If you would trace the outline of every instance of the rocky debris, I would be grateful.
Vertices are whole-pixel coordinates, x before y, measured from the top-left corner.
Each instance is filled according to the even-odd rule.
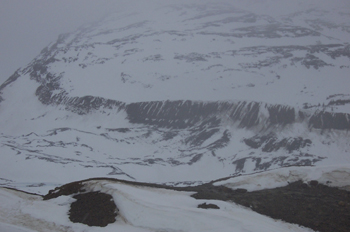
[[[350,193],[345,191],[312,182],[308,185],[300,181],[289,184],[289,185],[285,187],[248,193],[240,196],[233,196],[232,200],[238,203],[251,208],[257,212],[271,217],[277,219],[281,219],[288,222],[299,224],[317,231],[337,231],[342,232],[349,231],[350,225]]]
[[[313,142],[309,139],[303,139],[302,137],[292,138],[293,137],[288,138],[278,139],[276,135],[272,133],[265,135],[256,135],[250,138],[245,139],[243,140],[246,145],[252,148],[256,149],[261,147],[262,152],[269,152],[276,151],[282,148],[283,148],[290,153],[293,151],[298,150],[307,146],[310,146]]]
[[[69,213],[69,218],[72,222],[85,224],[89,226],[97,226],[104,227],[111,223],[115,222],[116,220],[118,210],[111,195],[99,192],[87,192],[89,193],[78,194],[73,197],[78,200],[74,202],[71,205]]]
[[[309,185],[312,186],[317,186],[318,185],[318,181],[314,180],[313,180],[309,182]]]
[[[239,188],[238,188],[234,190],[237,191],[235,192],[242,194],[242,193],[246,193],[247,191],[247,189]]]
[[[198,208],[207,209],[219,209],[221,208],[214,204],[210,204],[204,203],[199,205],[198,204]]]
[[[291,223],[298,224],[320,232],[345,232],[349,231],[350,225],[350,192],[320,184],[316,181],[310,181],[308,184],[298,180],[297,182],[291,183],[287,186],[273,189],[268,189],[251,192],[242,191],[238,189],[234,190],[220,186],[202,186],[197,193],[192,196],[198,199],[212,199],[228,201],[232,201],[238,204],[248,207],[257,212],[264,215]]]
[[[45,200],[47,200],[59,197],[60,196],[64,195],[66,196],[83,192],[85,192],[84,188],[83,187],[83,183],[81,182],[73,182],[56,188],[54,190],[50,190],[43,198]]]

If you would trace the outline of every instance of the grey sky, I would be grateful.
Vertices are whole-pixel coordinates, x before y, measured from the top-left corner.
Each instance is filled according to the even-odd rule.
[[[141,8],[146,6],[150,2],[186,2],[186,0],[0,0],[0,85],[11,75],[18,69],[26,65],[39,54],[42,49],[47,46],[50,42],[54,42],[60,34],[73,31],[83,24],[95,21],[110,13],[117,11],[121,11],[125,8]],[[207,0],[190,0],[196,2],[203,2]]]
[[[82,24],[97,20],[112,11],[118,10],[118,7],[125,1],[121,0],[0,0],[0,85],[19,68],[24,66],[30,62],[35,56],[39,54],[41,50],[51,42],[56,40],[59,34],[73,31]]]

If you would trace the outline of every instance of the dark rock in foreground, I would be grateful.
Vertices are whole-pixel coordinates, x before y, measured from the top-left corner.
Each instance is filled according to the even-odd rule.
[[[218,199],[228,201],[232,201],[236,203],[250,208],[259,213],[276,219],[280,219],[287,222],[301,225],[320,232],[348,232],[350,227],[350,192],[320,184],[316,181],[312,181],[308,184],[298,181],[287,186],[273,189],[268,189],[251,192],[244,192],[233,190],[220,186],[204,187],[192,196],[198,199]]]
[[[277,219],[307,227],[320,232],[348,232],[350,227],[350,192],[321,184],[316,181],[311,181],[307,184],[300,181],[291,183],[287,186],[271,189],[249,192],[245,189],[238,189],[234,190],[223,186],[213,186],[213,182],[197,186],[185,187],[176,187],[128,181],[109,178],[96,178],[67,184],[50,191],[43,199],[49,199],[58,197],[61,195],[72,195],[78,200],[71,205],[70,218],[73,222],[78,222],[96,226],[105,226],[109,223],[114,223],[118,210],[113,201],[110,195],[98,192],[85,192],[84,184],[91,180],[106,180],[120,182],[132,185],[169,189],[180,191],[184,191],[197,192],[191,196],[198,199],[209,199],[227,201],[232,201],[236,203],[250,208],[258,213]],[[216,205],[204,203],[198,206],[198,208],[203,208],[220,209]]]
[[[89,226],[97,226],[104,227],[111,223],[116,222],[117,211],[118,211],[116,206],[111,195],[99,192],[87,192],[89,193],[80,194],[73,196],[78,201],[73,202],[70,209],[69,214],[69,218],[72,222],[85,224]]]
[[[204,203],[199,205],[198,204],[198,208],[207,209],[219,209],[221,208],[214,204],[210,204]]]

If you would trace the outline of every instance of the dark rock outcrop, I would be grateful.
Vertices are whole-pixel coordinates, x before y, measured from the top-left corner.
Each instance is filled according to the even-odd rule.
[[[214,204],[210,204],[205,203],[198,205],[198,208],[207,209],[220,209],[220,207]]]
[[[111,223],[114,223],[116,220],[118,210],[115,204],[111,195],[99,192],[87,192],[89,193],[79,194],[74,196],[76,201],[72,203],[69,212],[69,218],[72,222],[85,224],[89,226],[97,226],[104,227]]]
[[[332,129],[345,130],[349,130],[350,128],[350,114],[342,113],[335,113],[322,111],[318,111],[320,112],[317,112],[311,116],[309,121],[309,125],[311,128],[324,129]]]

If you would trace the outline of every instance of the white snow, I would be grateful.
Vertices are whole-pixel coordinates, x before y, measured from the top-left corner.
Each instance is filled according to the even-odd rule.
[[[34,196],[7,189],[0,188],[0,225],[5,228],[13,227],[9,225],[17,226],[15,232],[20,231],[96,231],[186,231],[221,231],[254,232],[258,231],[262,232],[303,231],[312,231],[312,230],[295,225],[272,219],[254,212],[247,208],[228,202],[213,200],[197,200],[190,197],[191,193],[137,186],[110,181],[90,181],[84,186],[91,191],[99,191],[111,194],[119,210],[119,214],[115,223],[110,224],[106,227],[102,228],[96,227],[89,227],[83,224],[70,222],[68,218],[69,205],[74,199],[70,196],[62,196],[58,198],[44,201],[38,196]],[[198,205],[206,202],[218,205],[221,209],[215,210],[211,209],[207,210],[197,208]]]
[[[312,46],[318,43],[335,44],[347,37],[341,34],[337,37],[322,36],[270,38],[250,38],[226,37],[221,34],[230,33],[236,28],[251,26],[268,25],[269,23],[261,12],[263,8],[279,21],[282,15],[311,30],[315,30],[303,21],[320,18],[330,21],[336,17],[345,24],[345,14],[341,17],[331,12],[317,14],[318,11],[307,14],[299,12],[306,7],[315,6],[315,0],[307,3],[289,1],[275,2],[280,8],[277,12],[266,10],[267,5],[275,5],[270,1],[264,1],[261,8],[261,2],[249,2],[237,4],[249,11],[234,9],[228,5],[209,5],[218,11],[206,11],[191,5],[177,5],[178,8],[155,6],[151,4],[145,9],[139,8],[131,10],[132,14],[119,13],[100,23],[100,28],[83,31],[83,38],[78,33],[71,47],[57,53],[55,57],[61,60],[49,66],[49,72],[64,75],[61,85],[72,97],[90,95],[127,102],[163,100],[199,100],[208,101],[241,99],[302,107],[302,103],[323,104],[329,95],[340,93],[348,93],[349,77],[348,57],[338,57],[334,59],[321,52],[311,54],[334,66],[328,68],[323,66],[322,71],[312,68],[307,69],[298,63],[293,65],[286,59],[266,67],[246,68],[277,55],[271,52],[260,54],[250,51],[246,54],[240,50],[248,47],[271,46]],[[220,23],[220,26],[203,26],[208,22],[224,20],[230,17],[238,17],[247,12],[257,13],[257,22],[247,23]],[[292,52],[296,58],[298,53],[303,53],[304,58],[306,51]],[[70,44],[73,38],[67,38],[64,44]],[[345,112],[350,112],[349,108],[337,107]],[[336,1],[333,6],[342,6],[342,2]],[[106,44],[116,39],[120,40],[112,45]],[[160,59],[154,60],[148,58],[160,55]],[[210,68],[218,64],[222,65],[214,69]],[[291,11],[297,15],[288,15]],[[232,51],[239,52],[233,56]],[[83,49],[86,44],[92,45]],[[70,62],[63,62],[64,58]],[[84,79],[84,85],[80,84]],[[341,11],[346,9],[337,8]],[[324,5],[319,4],[318,8]],[[99,29],[100,33],[95,32]],[[279,75],[280,79],[275,78]]]
[[[244,175],[232,178],[214,183],[214,185],[223,185],[232,189],[243,188],[249,191],[255,191],[263,189],[267,189],[286,186],[290,183],[301,180],[306,183],[310,182],[311,180],[315,180],[322,184],[328,185],[329,186],[342,188],[350,191],[350,164],[343,164],[345,165],[329,166],[305,167],[297,167],[279,168],[274,170],[248,175]]]

